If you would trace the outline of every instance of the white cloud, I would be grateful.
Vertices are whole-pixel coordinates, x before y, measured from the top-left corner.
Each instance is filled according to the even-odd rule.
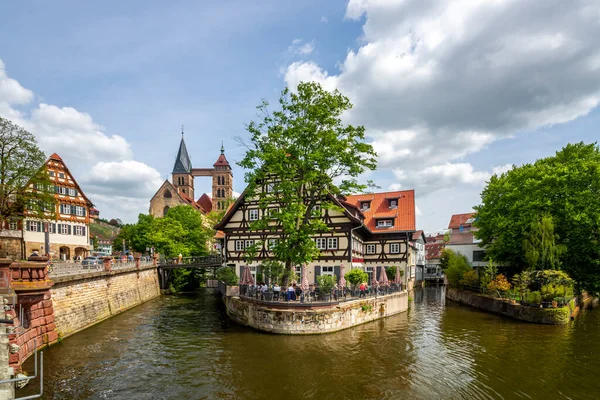
[[[314,49],[314,40],[310,42],[305,42],[301,39],[294,39],[291,44],[288,48],[288,53],[292,55],[299,55],[304,56],[308,55],[312,53]]]
[[[356,20],[366,17],[358,48],[349,50],[336,71],[328,71],[311,61],[297,61],[288,65],[284,78],[289,87],[295,87],[301,81],[315,80],[329,90],[338,88],[354,102],[354,107],[346,116],[348,122],[366,126],[368,138],[379,155],[379,169],[391,169],[396,179],[389,188],[415,189],[418,197],[438,190],[467,185],[479,190],[492,173],[505,172],[510,166],[495,167],[491,165],[478,172],[466,159],[498,140],[510,138],[522,132],[571,121],[588,113],[600,103],[600,49],[595,38],[600,37],[600,3],[580,2],[525,2],[517,0],[488,1],[482,0],[432,1],[349,0],[345,17]]]
[[[32,91],[23,87],[18,81],[8,77],[4,64],[0,59],[0,115],[23,127],[35,135],[41,149],[48,155],[56,152],[63,158],[86,194],[92,199],[103,214],[110,217],[120,217],[125,220],[134,218],[138,212],[147,212],[149,199],[162,183],[159,173],[153,168],[134,160],[131,146],[123,136],[106,134],[103,127],[93,121],[90,115],[71,107],[61,107],[44,103],[31,106],[35,97]],[[15,109],[16,105],[28,110]],[[106,214],[103,210],[109,210],[112,214]]]
[[[327,23],[328,21],[328,19],[324,16],[322,16],[320,20],[321,23]]]

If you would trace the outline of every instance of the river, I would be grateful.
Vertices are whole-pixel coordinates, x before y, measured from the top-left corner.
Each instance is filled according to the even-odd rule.
[[[282,336],[261,333],[231,323],[225,315],[220,300],[209,290],[188,296],[162,296],[81,332],[44,351],[44,390],[46,399],[334,399],[589,399],[600,398],[600,311],[587,311],[576,321],[567,326],[543,326],[524,323],[485,313],[444,299],[442,288],[429,287],[414,292],[414,301],[409,312],[332,334],[302,337]],[[16,394],[22,396],[37,393],[40,381],[34,381]],[[34,362],[31,358],[25,365],[25,370],[32,371]]]

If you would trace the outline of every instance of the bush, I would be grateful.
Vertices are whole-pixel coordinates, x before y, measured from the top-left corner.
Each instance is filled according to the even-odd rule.
[[[460,285],[464,287],[469,286],[479,286],[479,279],[476,271],[475,270],[471,270],[465,272],[459,282]]]
[[[496,291],[503,292],[507,292],[511,289],[511,285],[503,274],[498,274],[487,286],[488,290],[493,292]]]
[[[227,267],[221,267],[216,271],[216,275],[217,279],[223,282],[227,285],[230,286],[234,286],[238,284],[239,280],[239,278],[235,272],[233,268]]]
[[[532,292],[530,292],[527,297],[527,302],[530,304],[540,304],[542,300],[542,297],[540,292],[536,291]]]
[[[363,282],[367,282],[368,280],[368,274],[362,270],[357,268],[355,268],[350,271],[344,275],[345,279],[354,286],[356,286]]]
[[[336,280],[335,281],[335,276],[331,275],[321,275],[317,277],[317,279],[321,293],[330,293],[333,288],[335,284]]]
[[[448,262],[448,266],[446,270],[446,274],[448,281],[451,286],[456,287],[460,286],[460,282],[463,277],[463,275],[469,271],[473,271],[467,260],[465,256],[459,253],[455,253],[451,252],[453,253],[449,253]]]
[[[395,266],[388,266],[390,267],[385,267],[385,270],[388,280],[395,280],[395,278],[397,267]]]

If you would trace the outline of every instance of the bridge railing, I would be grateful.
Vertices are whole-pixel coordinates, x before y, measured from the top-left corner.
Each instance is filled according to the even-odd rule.
[[[200,266],[205,265],[218,265],[222,264],[223,259],[221,255],[211,255],[207,256],[190,257],[174,258],[169,258],[163,259],[159,261],[159,266],[164,266],[187,265],[196,265]]]

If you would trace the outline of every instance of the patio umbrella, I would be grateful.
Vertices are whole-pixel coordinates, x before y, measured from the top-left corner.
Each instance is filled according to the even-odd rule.
[[[339,284],[339,288],[343,290],[346,286],[346,281],[344,276],[345,268],[343,264],[341,264],[340,267],[340,273]]]
[[[255,283],[249,268],[248,266],[244,266],[244,268],[240,282],[243,285],[254,285]]]
[[[396,267],[395,281],[397,284],[401,283],[401,279],[400,268],[401,267],[397,266]]]
[[[377,273],[377,269],[375,268],[372,273],[371,284],[372,287],[376,287],[378,286]]]
[[[308,291],[309,287],[308,279],[307,277],[306,264],[302,264],[301,273],[301,283],[300,287],[303,292],[304,292]]]
[[[385,267],[382,266],[381,269],[380,277],[379,279],[379,283],[384,286],[389,284],[389,282],[386,271],[385,272]]]

